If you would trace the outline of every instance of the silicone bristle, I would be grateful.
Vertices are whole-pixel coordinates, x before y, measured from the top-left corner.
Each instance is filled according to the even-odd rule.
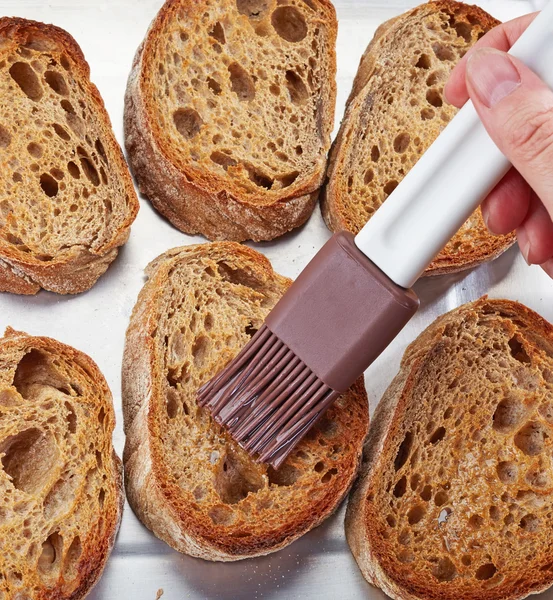
[[[207,408],[218,423],[227,427],[233,438],[259,461],[268,463],[277,468],[284,462],[289,454],[339,394],[326,385],[275,335],[264,325],[229,365],[215,378],[198,391],[198,405]]]

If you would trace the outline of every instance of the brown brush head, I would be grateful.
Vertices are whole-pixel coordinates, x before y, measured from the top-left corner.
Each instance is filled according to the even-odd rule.
[[[226,426],[234,439],[261,462],[266,462],[277,468],[338,396],[345,392],[396,336],[418,308],[418,300],[413,293],[396,285],[358,250],[351,234],[341,233],[334,236],[315,257],[269,315],[262,327],[234,360],[218,375],[198,391],[198,405],[208,408],[217,422]]]

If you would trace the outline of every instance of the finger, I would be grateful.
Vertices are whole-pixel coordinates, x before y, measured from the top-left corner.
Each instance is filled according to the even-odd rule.
[[[515,169],[511,169],[508,173],[484,201],[482,205],[482,214],[487,227],[493,234],[503,235],[515,230],[522,224],[526,217],[529,209],[531,192],[530,186]]]
[[[528,214],[524,222],[517,230],[517,236],[521,252],[528,264],[536,264],[541,265],[553,257],[553,223],[543,204],[535,194],[532,194]]]
[[[466,82],[466,65],[469,58],[475,50],[485,47],[495,48],[502,51],[507,52],[535,18],[538,13],[533,13],[497,26],[485,35],[471,48],[454,69],[444,90],[446,99],[449,103],[459,107],[463,106],[469,98]]]
[[[467,65],[467,83],[470,95],[476,109],[489,134],[501,151],[505,154],[517,171],[521,174],[544,204],[550,216],[553,216],[553,91],[533,72],[520,61],[502,52],[491,49],[481,49],[473,54]]]

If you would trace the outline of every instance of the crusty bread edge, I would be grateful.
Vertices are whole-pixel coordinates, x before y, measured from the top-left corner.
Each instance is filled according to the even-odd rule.
[[[78,361],[94,380],[95,385],[100,387],[106,397],[106,403],[111,406],[115,417],[112,395],[106,380],[96,363],[85,353],[51,338],[39,336],[32,336],[24,332],[17,331],[10,327],[7,327],[3,338],[0,338],[0,348],[7,343],[13,346],[22,343],[31,347],[46,348],[65,355],[71,360]],[[107,541],[106,551],[100,556],[96,566],[72,593],[68,596],[60,595],[55,597],[61,600],[83,600],[98,582],[102,575],[115,544],[122,520],[125,498],[123,482],[123,463],[113,448],[112,452],[113,468],[115,479],[115,490],[118,498],[117,507],[117,512],[112,532]],[[51,596],[46,592],[36,600],[48,600]]]
[[[314,170],[312,176],[292,195],[283,194],[275,198],[274,202],[260,206],[248,203],[237,194],[224,189],[216,194],[199,181],[193,181],[193,175],[181,171],[164,151],[156,137],[146,109],[146,100],[142,87],[142,73],[149,50],[174,4],[181,0],[167,0],[151,24],[142,43],[137,50],[129,77],[125,98],[124,120],[125,142],[130,165],[141,193],[149,199],[156,210],[169,220],[176,228],[190,235],[202,234],[211,240],[228,240],[242,242],[250,239],[257,242],[274,239],[304,224],[312,213],[316,205],[326,172],[326,159]],[[336,62],[335,43],[337,35],[337,23],[335,9],[329,0],[319,0],[333,19],[328,28],[331,53],[329,64],[330,70],[328,82],[330,102],[325,106],[328,116],[322,142],[330,146],[330,136],[334,123],[336,95]]]
[[[358,463],[344,484],[339,496],[332,502],[333,508],[321,514],[317,520],[310,522],[280,542],[252,553],[230,554],[202,537],[183,531],[179,524],[181,520],[166,498],[154,472],[148,420],[150,401],[154,391],[155,365],[152,359],[155,341],[152,334],[158,326],[150,308],[156,304],[156,297],[162,293],[164,282],[159,272],[166,262],[177,256],[184,250],[192,250],[194,246],[169,250],[150,263],[146,270],[149,280],[141,291],[133,312],[127,333],[122,368],[122,392],[124,423],[126,438],[124,454],[125,484],[129,504],[143,524],[169,545],[180,552],[205,560],[228,562],[266,555],[280,550],[319,525],[337,510],[353,485],[361,463],[361,455],[358,456]],[[246,246],[240,246],[241,251],[245,253],[263,269],[287,283],[291,280],[274,273],[271,263],[262,255]],[[235,244],[229,243],[229,252]]]
[[[523,315],[532,325],[553,337],[553,326],[534,311],[515,301],[488,298],[485,296],[480,299],[457,308],[439,317],[424,330],[407,348],[402,358],[400,370],[384,394],[374,413],[365,445],[364,454],[359,477],[353,488],[348,501],[344,523],[347,542],[360,570],[367,581],[378,587],[394,600],[423,600],[420,596],[412,594],[390,578],[381,566],[373,551],[372,545],[365,526],[365,514],[366,498],[370,489],[379,485],[373,478],[388,438],[394,436],[397,420],[404,411],[406,393],[412,386],[418,369],[425,355],[442,333],[445,324],[458,320],[459,315],[471,311],[477,311],[484,305],[495,307],[499,311],[508,311],[515,319],[517,315]],[[545,584],[541,588],[501,597],[505,600],[520,600],[530,595],[541,593],[549,588],[551,584]]]
[[[371,104],[371,97],[364,99],[360,98],[363,90],[370,80],[376,64],[374,57],[379,48],[380,43],[391,29],[420,7],[416,7],[386,21],[379,26],[361,58],[351,91],[347,101],[344,117],[340,129],[331,149],[328,164],[326,182],[321,194],[321,210],[323,218],[329,229],[334,232],[347,229],[346,224],[332,208],[333,200],[337,193],[334,183],[334,171],[342,147],[349,141],[344,139],[347,122],[358,115],[364,108],[357,105],[366,103]],[[440,258],[432,262],[423,274],[423,277],[437,276],[462,272],[498,258],[516,242],[516,236],[513,232],[504,236],[503,243],[494,250],[483,256],[476,252],[466,255],[461,262],[455,257]],[[429,0],[436,4],[446,6],[458,3],[449,0]],[[478,7],[465,5],[467,11],[473,10],[480,14],[484,12]],[[492,23],[497,20],[489,16]]]
[[[26,253],[20,252],[11,245],[0,240],[0,292],[6,292],[29,295],[36,294],[41,288],[61,294],[76,294],[86,291],[92,287],[117,256],[119,247],[125,244],[129,237],[131,225],[135,219],[139,209],[139,204],[130,173],[121,149],[115,138],[110,118],[98,88],[90,80],[90,68],[78,43],[68,32],[56,26],[16,17],[1,17],[0,22],[0,33],[8,28],[11,39],[19,40],[23,30],[35,30],[39,34],[53,40],[69,54],[75,63],[78,74],[87,86],[87,92],[104,122],[106,128],[112,132],[107,141],[118,161],[118,170],[129,199],[129,208],[127,217],[113,237],[97,250],[93,251],[82,246],[74,246],[60,256],[48,262],[43,262]]]

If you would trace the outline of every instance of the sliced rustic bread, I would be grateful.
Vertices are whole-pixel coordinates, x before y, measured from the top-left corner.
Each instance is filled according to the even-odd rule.
[[[119,248],[128,238],[130,226],[138,211],[138,201],[126,163],[112,131],[110,121],[99,93],[90,80],[90,71],[80,48],[68,33],[54,26],[16,18],[0,18],[0,290],[23,294],[34,294],[41,288],[60,293],[77,293],[89,289],[115,259]]]
[[[221,0],[214,3],[207,0],[168,0],[157,15],[136,55],[128,85],[125,109],[125,134],[130,163],[142,192],[150,199],[155,208],[183,232],[236,241],[272,239],[304,223],[313,211],[324,177],[335,111],[335,42],[338,22],[330,0]]]
[[[111,394],[103,376],[89,357],[52,339],[31,336],[8,329],[4,338],[0,340],[0,599],[5,600],[83,599],[100,577],[115,539],[123,509],[122,468],[111,444],[115,420]]]
[[[339,134],[331,153],[322,210],[327,224],[333,231],[346,230],[357,233],[367,222],[456,113],[456,109],[444,101],[443,88],[455,64],[481,36],[499,23],[477,6],[470,6],[450,0],[439,0],[415,8],[381,26],[362,58]],[[479,209],[471,217],[426,271],[426,275],[436,275],[464,270],[496,257],[514,243],[515,235],[493,236],[488,232]]]
[[[128,500],[138,516],[156,535],[181,552],[206,559],[228,561],[267,554],[284,547],[320,523],[335,510],[355,479],[368,426],[368,402],[363,383],[360,379],[322,418],[278,471],[253,461],[196,402],[196,390],[229,362],[248,341],[291,282],[273,272],[270,263],[261,254],[237,243],[222,242],[175,249],[162,255],[147,268],[148,281],[141,292],[128,329],[123,368],[123,402],[126,436],[124,459]]]
[[[403,358],[400,371],[377,408],[366,445],[362,474],[349,502],[346,519],[346,535],[352,551],[366,579],[397,600],[515,600],[543,590],[553,584],[553,553],[551,542],[553,518],[553,327],[531,310],[513,301],[483,299],[443,315],[409,346]]]

